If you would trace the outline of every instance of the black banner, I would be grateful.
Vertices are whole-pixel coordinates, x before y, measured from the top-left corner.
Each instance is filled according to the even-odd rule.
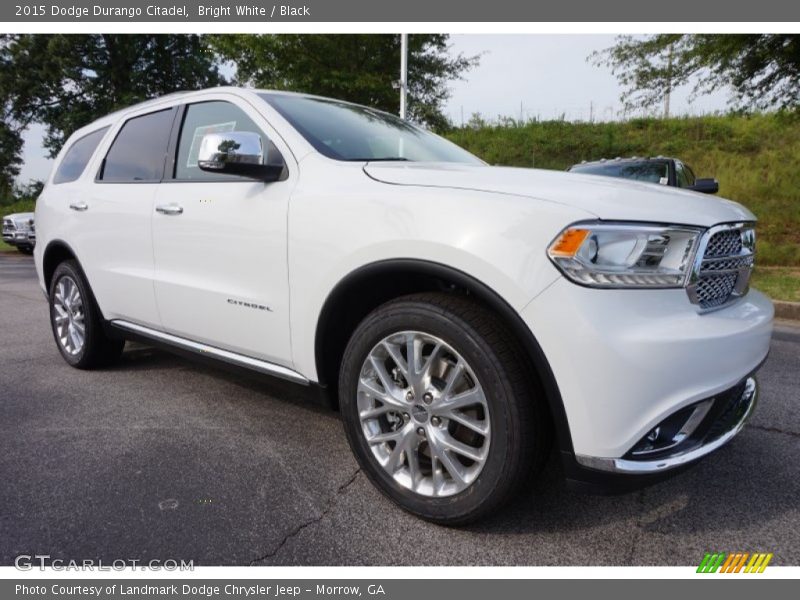
[[[0,19],[5,22],[131,22],[374,22],[690,22],[784,22],[800,21],[800,3],[783,0],[762,0],[756,3],[733,0],[722,3],[717,0],[673,0],[668,3],[642,2],[638,0],[614,0],[610,2],[597,2],[593,0],[571,0],[556,2],[510,0],[441,2],[426,0],[405,0],[398,2],[380,2],[373,0],[285,0],[281,2],[258,0],[184,0],[144,3],[133,0],[60,0],[45,2],[13,2],[0,4]]]

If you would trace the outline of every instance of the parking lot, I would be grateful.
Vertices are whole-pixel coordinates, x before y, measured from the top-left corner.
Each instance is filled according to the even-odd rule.
[[[434,526],[403,513],[371,486],[351,456],[337,414],[299,388],[251,376],[219,370],[141,346],[129,346],[119,366],[89,373],[69,368],[57,352],[47,321],[47,306],[36,281],[31,257],[0,253],[0,564],[9,565],[18,554],[44,554],[63,559],[185,559],[200,565],[284,564],[423,565],[696,565],[708,551],[773,552],[775,565],[800,565],[800,328],[778,325],[769,359],[760,373],[761,395],[754,417],[736,440],[686,473],[642,491],[610,498],[565,492],[558,483],[558,467],[551,463],[542,481],[495,517],[462,530]]]

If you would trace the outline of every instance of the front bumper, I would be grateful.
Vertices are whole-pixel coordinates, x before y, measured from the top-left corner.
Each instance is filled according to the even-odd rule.
[[[647,458],[638,459],[633,457],[615,458],[592,457],[583,455],[575,455],[576,462],[584,467],[621,474],[651,474],[671,470],[693,462],[711,453],[727,443],[740,432],[755,407],[757,400],[757,383],[754,377],[748,377],[742,383],[712,399],[713,406],[706,419],[698,423],[696,428],[679,444],[651,459]]]
[[[746,382],[767,356],[772,330],[773,308],[770,300],[754,289],[732,305],[712,313],[699,314],[683,289],[657,290],[599,290],[577,286],[565,280],[558,280],[520,311],[547,358],[564,406],[567,435],[560,435],[559,443],[569,479],[597,479],[594,475],[633,475],[641,481],[687,465],[728,442],[741,427],[755,403],[755,386]],[[690,439],[675,448],[673,453],[653,455],[651,460],[630,453],[649,432],[679,411],[723,394],[742,384],[753,386],[751,399],[747,400],[747,414],[715,440]]]
[[[17,230],[15,231],[4,231],[2,235],[3,240],[6,244],[14,246],[26,246],[36,242],[31,242],[29,239],[29,231],[25,230]]]

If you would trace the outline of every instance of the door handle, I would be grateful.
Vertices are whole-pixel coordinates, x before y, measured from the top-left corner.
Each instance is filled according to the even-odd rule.
[[[80,212],[86,211],[88,209],[88,205],[86,202],[80,201],[79,202],[75,202],[70,204],[69,207],[71,209]]]
[[[156,211],[162,214],[169,215],[179,215],[183,213],[183,208],[179,205],[172,203],[172,204],[156,206]]]

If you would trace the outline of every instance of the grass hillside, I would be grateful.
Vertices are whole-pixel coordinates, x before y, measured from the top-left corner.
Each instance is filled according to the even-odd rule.
[[[553,169],[564,169],[577,162],[605,157],[662,155],[678,157],[690,165],[698,177],[713,176],[720,181],[720,195],[743,203],[758,216],[758,264],[800,267],[800,117],[778,114],[743,116],[734,115],[690,118],[646,119],[609,123],[573,123],[562,121],[531,122],[523,125],[511,124],[459,128],[447,134],[450,139],[492,164]]]

